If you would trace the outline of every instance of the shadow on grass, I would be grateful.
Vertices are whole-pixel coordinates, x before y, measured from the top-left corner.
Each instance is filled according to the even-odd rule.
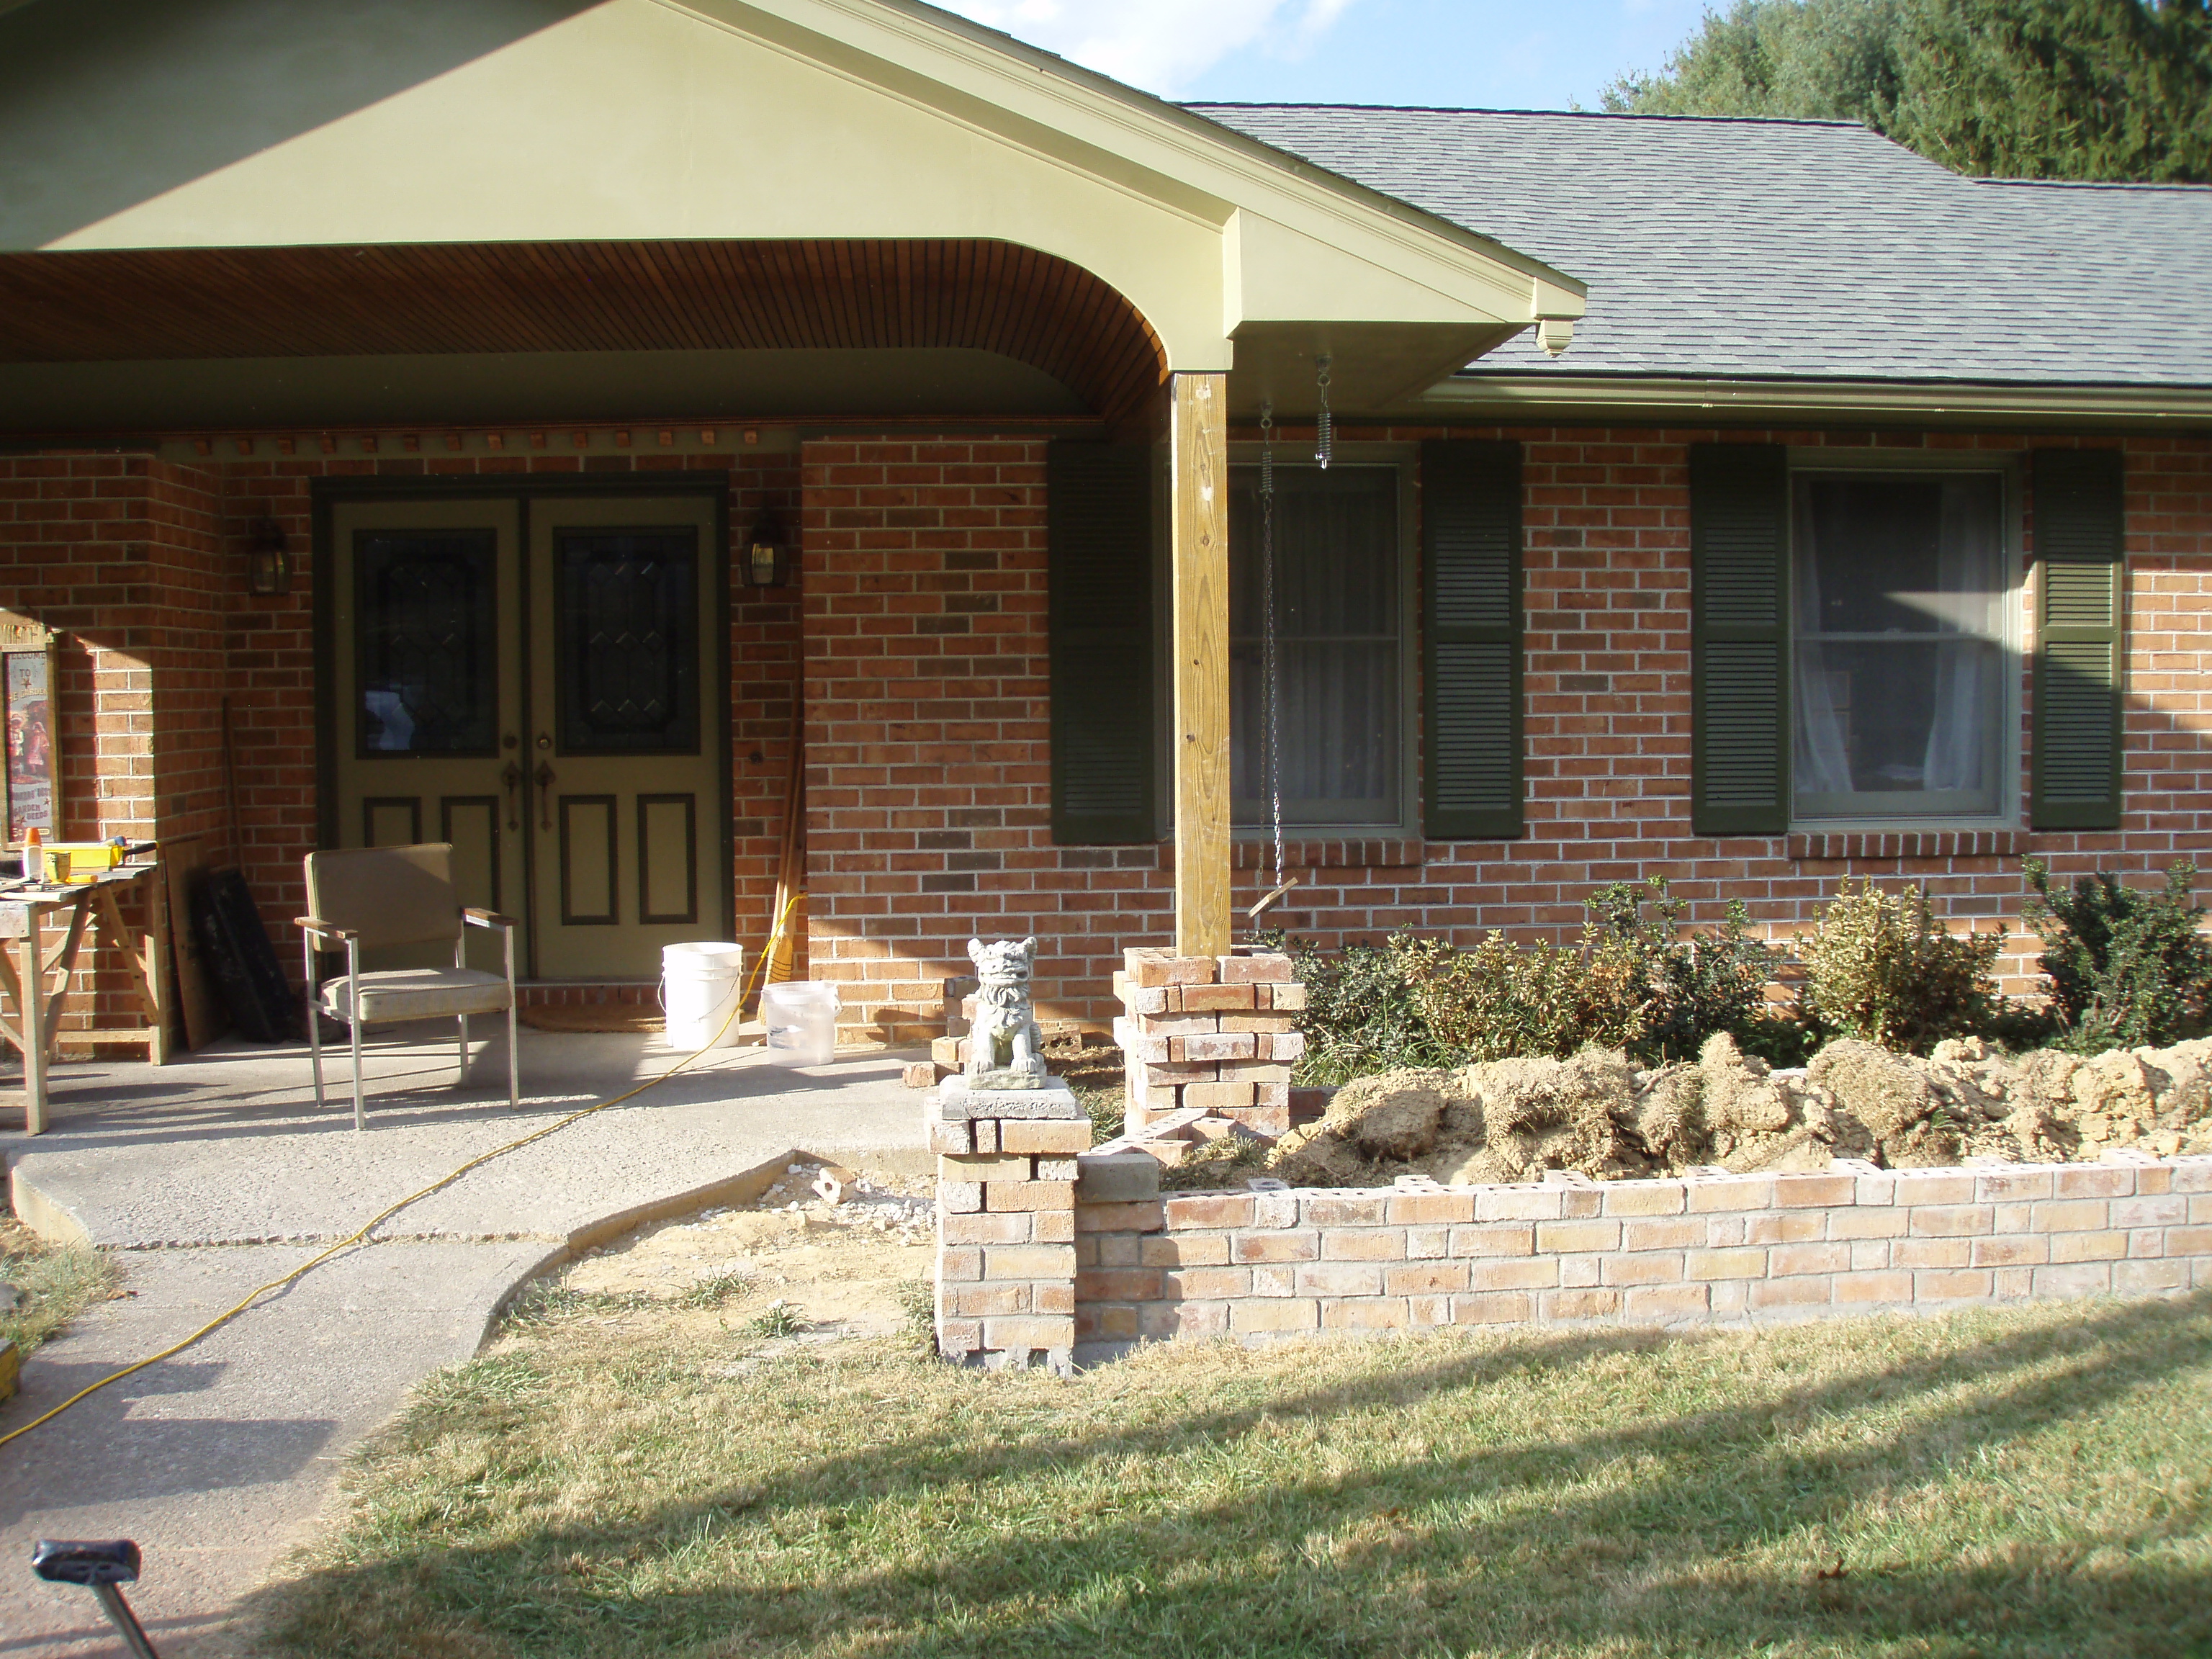
[[[1237,1403],[1177,1414],[1133,1391],[1117,1397],[1132,1420],[1070,1435],[1036,1431],[1055,1408],[976,1382],[953,1409],[903,1431],[896,1413],[872,1422],[859,1394],[849,1450],[779,1462],[752,1484],[487,1543],[379,1532],[354,1564],[313,1571],[264,1607],[291,1653],[631,1654],[1104,1655],[1821,1654],[2178,1656],[2212,1653],[2212,1571],[2202,1463],[2121,1525],[2051,1520],[2002,1468],[2007,1450],[2060,1431],[2039,1457],[2088,1466],[2079,1483],[2092,1508],[2131,1449],[2118,1443],[2133,1398],[2212,1362],[2212,1297],[2112,1307],[1793,1388],[1731,1382],[1714,1338],[1621,1332],[1541,1337],[1474,1350],[1382,1349],[1351,1379],[1295,1391],[1260,1370],[1224,1378]],[[1620,1356],[1711,1403],[1606,1425],[1588,1396],[1591,1370]],[[1959,1516],[1948,1556],[1929,1502],[1964,1470],[1991,1514]],[[465,1426],[462,1399],[419,1407],[398,1432],[419,1444]],[[975,1436],[974,1418],[1002,1407],[1008,1439]],[[1492,1400],[1519,1416],[1484,1425]],[[495,1459],[501,1430],[476,1423]]]

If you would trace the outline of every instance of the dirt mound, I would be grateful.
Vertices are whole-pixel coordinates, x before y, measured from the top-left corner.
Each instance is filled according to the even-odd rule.
[[[1950,1164],[1972,1155],[2030,1162],[2094,1158],[2108,1147],[2135,1146],[2158,1155],[2212,1151],[2212,1039],[2083,1059],[2044,1051],[2015,1060],[1976,1039],[1944,1042],[1925,1059],[1847,1039],[1828,1044],[1804,1070],[1775,1071],[1723,1035],[1709,1040],[1698,1060],[1639,1071],[1619,1051],[1589,1049],[1568,1060],[1511,1059],[1449,1070],[1401,1070],[1356,1080],[1338,1091],[1323,1119],[1278,1141],[1269,1172],[1302,1186],[1366,1186],[1417,1173],[1454,1185],[1531,1180],[1547,1170],[1573,1170],[1599,1178],[1667,1175],[1714,1164],[1738,1172],[1823,1169],[1832,1157],[1864,1158],[1892,1169]]]

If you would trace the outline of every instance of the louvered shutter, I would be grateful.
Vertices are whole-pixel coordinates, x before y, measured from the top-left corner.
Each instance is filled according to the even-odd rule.
[[[1788,690],[1788,469],[1786,451],[1778,445],[1698,444],[1690,455],[1692,595],[1692,829],[1697,835],[1780,834],[1788,829],[1790,805],[1790,733]]]
[[[1522,622],[1520,445],[1510,442],[1431,441],[1422,446],[1421,507],[1424,581],[1424,832],[1432,840],[1516,838],[1523,833],[1522,741]]]
[[[1054,841],[1061,845],[1136,844],[1156,841],[1152,643],[1153,624],[1150,451],[1144,446],[1055,441],[1048,451],[1048,537],[1050,677],[1051,820]]]
[[[2037,451],[2033,457],[2033,521],[2039,596],[2033,715],[2031,825],[2036,830],[2107,830],[2119,827],[2121,812],[2124,661],[2124,458],[2118,449]]]

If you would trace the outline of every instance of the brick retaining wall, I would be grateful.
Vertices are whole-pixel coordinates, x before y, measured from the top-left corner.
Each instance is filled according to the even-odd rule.
[[[1188,1194],[1116,1202],[1076,1201],[1074,1309],[1079,1355],[1098,1358],[1145,1340],[1293,1335],[1483,1324],[1680,1324],[1792,1319],[2087,1296],[2174,1293],[2212,1285],[2212,1156],[2160,1159],[2117,1152],[2102,1164],[1887,1170],[1844,1159],[1822,1174],[1695,1175],[1681,1179],[1605,1182],[1557,1173],[1546,1184],[1449,1188],[1413,1177],[1391,1188]],[[1127,1180],[1123,1152],[1110,1178]]]

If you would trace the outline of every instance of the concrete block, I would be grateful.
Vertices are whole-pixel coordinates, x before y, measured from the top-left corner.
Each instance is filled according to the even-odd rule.
[[[1162,1165],[1159,1160],[1147,1152],[1129,1151],[1109,1153],[1089,1152],[1076,1159],[1077,1171],[1075,1190],[1079,1205],[1141,1201],[1158,1194]]]
[[[952,1180],[939,1179],[937,1190],[938,1206],[940,1212],[948,1215],[957,1215],[981,1211],[983,1207],[983,1187],[980,1181]]]
[[[942,1085],[933,1097],[936,1113],[946,1121],[990,1119],[1085,1119],[1086,1115],[1066,1085],[1053,1080],[1047,1086],[1031,1090],[973,1091]]]

